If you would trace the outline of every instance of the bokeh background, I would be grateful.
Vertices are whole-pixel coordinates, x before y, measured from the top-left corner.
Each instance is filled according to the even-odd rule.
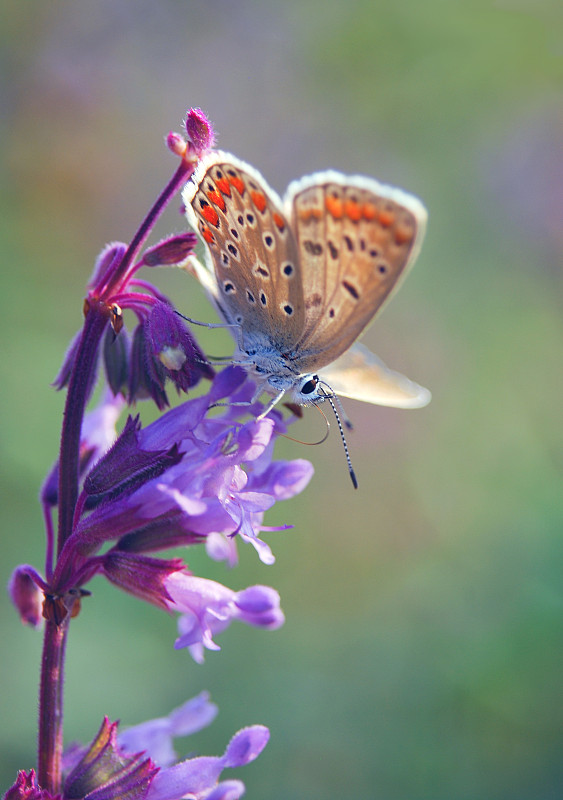
[[[336,429],[322,448],[280,441],[279,456],[311,458],[317,470],[305,494],[275,508],[266,518],[271,525],[293,522],[293,531],[268,535],[278,562],[266,568],[247,547],[237,571],[214,565],[200,552],[187,554],[193,570],[238,588],[266,582],[280,589],[288,623],[274,634],[234,626],[220,638],[222,653],[209,653],[203,668],[173,649],[175,621],[97,580],[70,634],[66,685],[66,739],[89,740],[105,714],[131,724],[166,712],[206,687],[221,711],[213,727],[180,745],[181,752],[220,753],[234,730],[258,721],[271,727],[272,741],[257,763],[238,772],[251,798],[363,798],[457,800],[468,798],[552,799],[563,797],[561,674],[562,654],[563,398],[563,216],[562,6],[555,0],[285,0],[105,0],[58,3],[3,3],[0,10],[1,300],[2,586],[17,563],[43,563],[43,533],[37,490],[57,451],[63,396],[50,388],[69,340],[80,324],[84,286],[97,252],[106,241],[129,238],[176,164],[162,143],[190,106],[202,106],[215,123],[222,147],[253,163],[280,193],[292,178],[326,167],[371,175],[421,195],[431,212],[427,240],[413,274],[364,339],[391,365],[433,390],[433,403],[425,410],[409,412],[346,404],[357,430],[348,438],[361,489],[352,491]],[[40,634],[22,627],[5,597],[1,604],[0,776],[2,788],[34,763]],[[181,273],[163,273],[161,285],[192,318],[212,318],[199,288]],[[323,435],[322,421],[310,411],[297,431],[307,441]],[[230,351],[220,331],[201,333],[210,352]],[[159,233],[184,229],[175,207],[160,224]]]

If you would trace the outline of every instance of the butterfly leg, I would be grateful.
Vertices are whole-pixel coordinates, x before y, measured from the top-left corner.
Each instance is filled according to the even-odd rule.
[[[192,324],[212,329],[213,328],[239,328],[240,326],[236,323],[210,323],[196,320],[187,316],[186,316],[177,310],[174,312],[183,319],[191,324]]]
[[[277,394],[270,402],[266,408],[256,419],[260,420],[266,417],[273,408],[280,402],[284,395],[286,390],[284,389]],[[257,399],[256,397],[252,399]],[[261,393],[261,390],[258,391]]]

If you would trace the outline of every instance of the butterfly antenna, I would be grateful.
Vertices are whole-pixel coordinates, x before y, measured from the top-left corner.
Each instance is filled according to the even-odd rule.
[[[337,406],[339,410],[342,420],[346,428],[351,431],[354,427],[350,419],[347,415],[344,409],[341,401],[337,394],[333,394],[332,398]]]
[[[358,487],[358,483],[352,464],[346,440],[342,423],[338,412],[336,403],[333,401],[337,400],[336,396],[332,396],[327,394],[326,398],[329,402],[335,415],[339,429],[344,449],[349,471],[350,477],[354,487],[356,490]],[[340,408],[341,404],[337,401]]]
[[[347,429],[351,431],[354,427],[352,422],[346,413],[339,397],[332,389],[329,384],[322,380],[320,380],[319,385],[323,390],[324,396],[332,398],[336,404],[340,413],[341,419]],[[324,391],[325,387],[329,392]]]

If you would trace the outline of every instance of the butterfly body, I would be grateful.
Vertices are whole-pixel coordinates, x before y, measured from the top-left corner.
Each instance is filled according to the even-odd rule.
[[[291,183],[283,202],[255,169],[226,153],[215,151],[201,161],[183,193],[187,217],[206,245],[206,267],[196,262],[191,266],[226,323],[234,328],[237,347],[234,361],[245,367],[257,384],[256,396],[265,391],[273,397],[269,409],[288,391],[298,403],[318,403],[331,396],[330,376],[346,373],[352,383],[370,377],[370,390],[364,388],[362,400],[385,404],[416,408],[429,402],[428,391],[389,370],[374,356],[372,361],[352,346],[398,285],[419,252],[427,216],[421,202],[405,192],[360,176],[348,177],[333,171],[318,173]],[[354,398],[354,387],[341,393]]]

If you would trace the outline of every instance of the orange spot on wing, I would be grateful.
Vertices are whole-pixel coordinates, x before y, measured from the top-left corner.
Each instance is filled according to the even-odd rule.
[[[412,239],[412,232],[408,229],[403,227],[399,227],[395,232],[395,240],[396,244],[401,245],[410,242]]]
[[[251,197],[254,204],[258,210],[263,214],[267,205],[265,196],[263,193],[256,191],[251,191]]]
[[[328,195],[325,200],[325,205],[328,212],[336,219],[342,218],[343,214],[343,204],[341,198]]]
[[[348,200],[345,202],[344,211],[345,215],[354,222],[358,222],[361,218],[362,214],[362,209],[358,202],[354,200]]]
[[[229,197],[231,196],[231,191],[229,183],[226,178],[221,178],[216,181],[217,188],[225,195]]]
[[[274,211],[273,215],[273,219],[275,224],[281,232],[282,231],[283,231],[285,227],[285,221],[283,217],[281,215]]]
[[[379,216],[379,221],[383,227],[388,227],[393,224],[395,219],[395,215],[391,211],[385,210],[381,210]]]
[[[204,218],[213,226],[217,227],[219,222],[219,217],[215,209],[208,205],[202,208],[201,212]]]
[[[242,179],[236,176],[230,176],[228,180],[231,185],[236,189],[241,196],[244,194],[245,189],[245,185]]]
[[[218,192],[214,191],[209,191],[207,194],[208,199],[216,205],[222,210],[220,211],[225,211],[226,207],[225,202],[223,198]]]
[[[368,202],[362,206],[362,214],[364,218],[369,221],[376,220],[378,215],[376,206],[372,203]]]
[[[214,240],[213,234],[209,228],[205,227],[202,230],[202,236],[207,243],[211,244]]]
[[[320,220],[322,217],[322,210],[318,208],[312,207],[304,208],[299,211],[299,216],[302,221],[306,223],[312,220]]]

